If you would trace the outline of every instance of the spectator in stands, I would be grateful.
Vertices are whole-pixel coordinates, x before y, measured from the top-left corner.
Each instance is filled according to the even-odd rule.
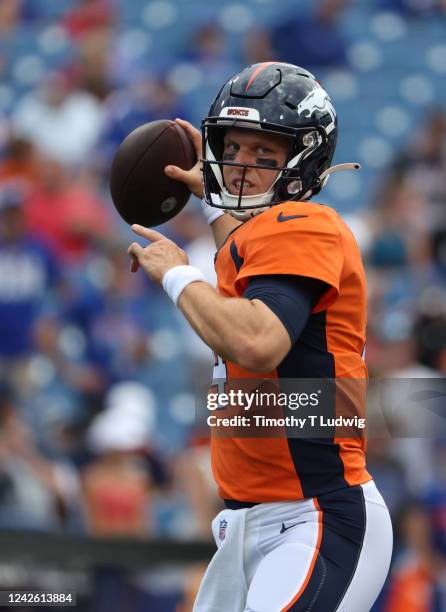
[[[65,462],[53,462],[43,456],[38,449],[32,432],[17,408],[16,401],[12,388],[4,380],[0,383],[0,528],[25,528],[52,529],[61,524],[64,515],[60,512],[71,507],[78,492],[76,475],[72,467]]]
[[[442,280],[441,284],[446,287],[446,229],[439,228],[431,233],[431,244],[433,256],[433,262],[439,275],[441,275]]]
[[[105,128],[101,140],[100,147],[103,157],[110,162],[118,146],[129,133],[144,123],[161,119],[174,119],[179,116],[189,116],[181,101],[164,77],[152,77],[139,75],[127,88],[115,91],[107,100],[105,105],[106,115]]]
[[[100,194],[88,184],[70,179],[67,169],[57,161],[48,159],[42,164],[39,187],[29,196],[25,210],[25,217],[29,228],[33,228],[39,236],[53,243],[58,258],[65,263],[73,265],[82,265],[85,258],[92,248],[104,241],[111,235],[113,223],[110,210]]]
[[[63,25],[71,37],[76,40],[82,37],[93,30],[99,29],[113,25],[115,18],[113,7],[111,0],[77,0],[77,3],[71,8],[67,10],[63,18]]]
[[[409,494],[404,467],[400,461],[392,455],[392,451],[385,436],[386,432],[381,430],[376,435],[369,440],[367,452],[368,466],[369,471],[372,475],[374,480],[380,488],[380,490],[392,516],[402,508],[407,499]]]
[[[23,0],[9,0],[6,2],[0,2],[0,39],[7,37],[13,34],[20,20],[22,9]]]
[[[166,485],[167,473],[158,452],[153,445],[156,429],[156,409],[154,396],[146,386],[130,381],[125,381],[110,387],[105,399],[105,410],[94,419],[87,433],[87,443],[92,454],[90,460],[81,468],[81,476],[86,522],[89,533],[97,537],[118,537],[145,538],[158,532],[153,514],[153,502],[157,487]],[[155,582],[148,572],[140,573],[136,580],[130,578],[123,572],[104,564],[95,570],[94,610],[100,612],[111,610],[159,610],[174,612],[173,602],[178,601],[178,594],[166,592],[163,597],[152,592]]]
[[[429,216],[429,201],[416,183],[408,179],[392,175],[384,183],[376,202],[375,219],[375,238],[369,253],[369,263],[382,270],[401,269],[408,266],[430,261],[431,257],[428,220]]]
[[[419,368],[414,340],[411,335],[413,321],[417,311],[417,300],[432,284],[438,281],[431,257],[431,242],[427,222],[429,204],[416,185],[408,180],[393,175],[384,182],[376,202],[376,207],[370,211],[367,226],[369,234],[366,258],[369,293],[369,303],[367,355],[367,363],[372,376],[391,376],[407,368],[407,377],[424,375],[416,372]]]
[[[217,490],[213,479],[210,456],[210,440],[204,424],[202,432],[198,426],[191,437],[188,447],[177,457],[174,470],[176,488],[184,495],[188,507],[187,534],[189,538],[211,540],[211,524],[213,519],[222,508],[221,501],[218,497]]]
[[[430,230],[446,229],[446,112],[442,107],[432,110],[421,130],[417,133],[415,138],[396,160],[394,167],[394,174],[417,186],[429,204],[429,208],[424,212],[427,225]]]
[[[438,13],[444,13],[446,10],[446,4],[445,0],[380,0],[379,5],[383,8],[398,11],[409,16],[420,16],[418,17],[426,16]]]
[[[441,598],[443,577],[446,569],[445,560],[433,547],[432,528],[427,509],[419,502],[415,501],[406,505],[403,513],[399,522],[400,530],[400,549],[389,580],[387,600],[384,606],[385,612],[430,612],[443,609]]]
[[[185,56],[188,59],[204,67],[214,68],[216,64],[227,62],[227,56],[224,31],[218,24],[210,22],[200,25],[192,34],[191,44],[188,47]]]
[[[85,352],[86,339],[77,330],[63,324],[58,315],[54,314],[51,316],[41,317],[36,321],[34,339],[35,350],[33,356],[33,361],[39,363],[43,374],[46,370],[46,374],[41,381],[32,371],[28,373],[32,380],[33,394],[32,400],[41,404],[45,402],[45,397],[49,404],[49,397],[55,389],[65,399],[60,402],[62,414],[65,401],[69,404],[70,400],[78,404],[78,409],[82,410],[86,398],[102,393],[106,383],[106,377],[102,370],[88,358]]]
[[[194,64],[202,73],[203,83],[205,87],[216,87],[220,85],[222,80],[225,80],[238,69],[238,65],[234,61],[233,57],[229,56],[226,38],[223,28],[216,23],[212,22],[208,22],[201,25],[192,32],[190,41],[182,55],[185,60]]]
[[[156,409],[154,396],[148,388],[136,382],[126,381],[112,386],[108,391],[105,401],[105,410],[95,417],[87,433],[87,442],[92,455],[91,460],[83,467],[81,477],[85,503],[85,515],[88,531],[95,536],[137,536],[142,537],[153,532],[153,517],[151,517],[151,500],[154,487],[164,480],[165,474],[155,452],[151,447],[155,432]]]
[[[350,0],[319,0],[311,5],[311,9],[306,13],[302,13],[292,17],[287,11],[285,20],[272,29],[272,48],[276,59],[312,69],[344,65],[347,57],[347,42],[343,33],[337,23]]]
[[[89,93],[98,101],[103,102],[112,91],[115,85],[115,68],[114,63],[115,57],[113,47],[114,38],[112,29],[107,27],[102,27],[87,31],[77,42],[77,52],[75,60],[71,65],[67,67],[67,73],[77,90]]]
[[[446,566],[446,438],[434,440],[434,452],[433,475],[431,484],[423,494],[422,499],[429,513],[431,519],[435,546],[438,551],[442,556]]]
[[[0,81],[5,82],[8,80],[8,76],[10,59],[7,52],[3,47],[0,41]],[[3,117],[4,111],[0,111],[0,149],[1,149],[5,135],[6,129],[2,128],[4,124],[6,128],[6,117]],[[1,132],[4,132],[3,135]]]
[[[99,102],[90,94],[81,90],[75,90],[64,73],[60,71],[47,76],[37,91],[27,94],[18,104],[12,116],[13,127],[17,135],[28,139],[45,155],[62,163],[76,166],[87,162],[88,158],[99,137],[103,124],[103,110]]]
[[[15,185],[4,185],[0,192],[0,368],[14,378],[19,376],[33,346],[33,334],[37,319],[54,300],[60,274],[57,260],[50,246],[27,230],[25,225],[23,194]]]
[[[125,251],[120,244],[115,243],[108,246],[103,254],[95,254],[83,269],[81,281],[78,287],[72,286],[72,294],[67,301],[65,319],[81,331],[86,343],[86,356],[99,366],[109,380],[114,381],[138,376],[149,367],[151,357],[149,347],[149,334],[156,318],[154,299],[151,310],[147,308],[145,282],[142,276],[130,275]]]
[[[414,336],[417,346],[418,362],[428,370],[436,372],[440,376],[446,376],[446,290],[443,296],[443,302],[436,303],[440,311],[423,314],[419,316],[414,327]],[[439,294],[435,297],[439,300]]]
[[[244,56],[246,65],[270,61],[276,57],[276,52],[273,50],[271,36],[269,30],[260,28],[255,28],[248,31],[246,36],[244,50]]]
[[[38,187],[40,172],[40,166],[42,161],[38,155],[34,146],[29,140],[11,134],[6,144],[3,157],[0,161],[0,183],[11,181],[22,183],[24,189],[32,190]]]
[[[374,379],[370,387],[375,390],[375,403],[368,402],[373,414],[377,409],[383,420],[377,435],[392,436],[392,443],[384,450],[386,455],[403,468],[404,478],[401,479],[411,496],[419,497],[436,485],[435,467],[436,463],[434,437],[444,436],[446,431],[446,423],[444,419],[444,399],[442,395],[442,378],[446,352],[446,337],[444,317],[419,315],[411,325],[406,325],[403,336],[399,337],[395,336],[398,326],[398,313],[393,313],[394,318],[390,325],[393,329],[388,337],[384,335],[386,326],[381,323],[380,330],[381,336],[379,340],[376,336],[376,330],[369,334],[371,351],[367,351],[367,360],[373,376],[388,380],[380,380]],[[372,459],[375,448],[371,443]],[[398,487],[391,494],[398,493]]]
[[[181,601],[177,606],[175,612],[193,612],[194,603],[204,574],[206,570],[206,564],[197,564],[188,568],[184,577],[184,594]]]

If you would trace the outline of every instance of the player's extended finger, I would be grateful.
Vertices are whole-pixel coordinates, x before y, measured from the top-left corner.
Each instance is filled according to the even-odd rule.
[[[166,239],[164,235],[152,229],[148,228],[142,226],[137,224],[133,224],[132,227],[133,232],[134,232],[140,236],[145,238],[151,242],[154,242]],[[134,245],[132,243],[131,247]]]
[[[192,141],[197,152],[197,157],[201,156],[202,143],[202,139],[201,132],[189,122],[179,118],[176,118],[175,121],[177,123],[182,127],[183,127]]]
[[[166,175],[170,178],[187,184],[190,179],[190,171],[186,171],[182,169],[177,166],[171,165],[167,165],[164,170]]]

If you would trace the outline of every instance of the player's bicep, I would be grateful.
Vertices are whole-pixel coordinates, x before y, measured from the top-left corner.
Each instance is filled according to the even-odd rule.
[[[249,284],[244,293],[244,297],[253,300],[259,300],[269,309],[281,325],[275,326],[277,332],[285,328],[290,341],[290,346],[296,342],[307,323],[313,308],[328,287],[324,282],[300,276],[284,275],[264,275],[250,278]]]
[[[259,337],[258,341],[263,347],[263,351],[272,365],[271,369],[274,369],[284,358],[291,348],[292,344],[289,332],[279,317],[260,299],[255,298],[251,300],[256,309],[255,314],[256,319],[262,323],[262,332]]]

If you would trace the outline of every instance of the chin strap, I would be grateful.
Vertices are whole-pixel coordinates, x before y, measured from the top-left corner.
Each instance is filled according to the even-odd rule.
[[[327,169],[321,174],[319,178],[321,182],[328,178],[330,174],[333,174],[341,171],[348,170],[358,170],[362,167],[359,163],[355,162],[356,163],[346,163],[338,164]]]
[[[318,193],[324,187],[328,180],[331,174],[332,174],[346,170],[359,170],[362,166],[357,162],[352,163],[346,163],[338,164],[327,169],[320,175],[319,180],[319,187],[316,192],[311,189],[301,196],[300,199],[304,201],[310,198],[314,193]]]

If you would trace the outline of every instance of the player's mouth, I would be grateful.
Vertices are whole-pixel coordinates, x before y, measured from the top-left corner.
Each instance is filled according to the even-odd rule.
[[[252,189],[255,185],[252,182],[246,179],[243,182],[241,178],[234,178],[231,182],[231,191],[236,195],[240,193],[240,190],[243,183],[243,194],[247,194],[251,188]]]

